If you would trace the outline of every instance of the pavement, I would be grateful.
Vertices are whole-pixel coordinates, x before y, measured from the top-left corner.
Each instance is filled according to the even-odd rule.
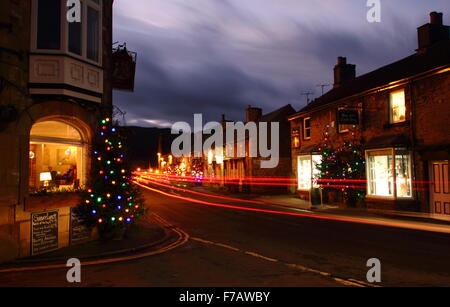
[[[66,247],[49,253],[18,259],[11,262],[0,264],[0,271],[12,269],[26,270],[45,266],[60,265],[65,263],[69,259],[76,258],[84,262],[100,260],[105,261],[113,261],[117,258],[122,258],[128,255],[151,250],[156,250],[169,243],[173,237],[173,233],[163,224],[151,214],[150,214],[132,228],[128,230],[123,239],[106,241],[96,240],[90,241],[76,245]]]

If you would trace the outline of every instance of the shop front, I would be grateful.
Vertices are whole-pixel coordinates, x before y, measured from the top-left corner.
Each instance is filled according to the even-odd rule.
[[[297,194],[301,199],[309,201],[311,204],[311,206],[318,206],[322,204],[322,195],[319,182],[321,172],[318,167],[321,163],[322,159],[321,155],[310,153],[308,154],[302,154],[297,156]]]

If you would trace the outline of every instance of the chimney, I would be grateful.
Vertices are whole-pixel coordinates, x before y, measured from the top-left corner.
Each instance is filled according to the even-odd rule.
[[[342,85],[348,81],[355,79],[356,75],[356,65],[351,64],[347,64],[347,60],[346,57],[338,57],[337,62],[337,64],[334,68],[334,88],[340,87]]]
[[[262,116],[262,109],[260,108],[255,108],[251,106],[247,106],[249,107],[246,110],[246,122],[259,122]]]
[[[443,25],[443,13],[431,12],[430,15],[430,23],[424,25],[418,28],[418,41],[419,47],[416,52],[422,53],[426,52],[430,46],[431,47],[440,41],[449,40],[450,38],[450,27]]]

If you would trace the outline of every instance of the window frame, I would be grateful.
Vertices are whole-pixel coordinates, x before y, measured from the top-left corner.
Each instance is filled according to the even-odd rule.
[[[323,157],[319,154],[299,154],[301,155],[297,155],[297,191],[310,191],[311,189],[315,189],[320,187],[320,184],[315,184],[313,183],[314,177],[314,170],[316,169],[314,166],[314,157],[320,157],[321,161]],[[309,187],[304,188],[300,187],[300,174],[299,163],[302,158],[305,160],[306,157],[309,161],[310,169],[310,174]]]
[[[409,150],[405,148],[387,147],[383,148],[371,149],[365,151],[366,165],[366,173],[367,185],[366,183],[367,191],[367,198],[378,199],[401,200],[414,200],[415,198],[413,191],[413,172],[412,157],[413,153]],[[390,151],[391,160],[391,164],[390,168],[392,175],[392,179],[393,191],[392,196],[381,195],[377,195],[371,194],[370,183],[371,178],[370,167],[370,153],[377,152],[381,151]],[[397,177],[396,161],[397,153],[396,152],[400,150],[406,151],[409,157],[409,168],[411,185],[411,196],[398,196]]]
[[[46,145],[61,145],[73,147],[77,147],[77,156],[79,154],[80,164],[76,163],[78,175],[79,185],[81,187],[86,185],[88,179],[87,176],[90,162],[88,144],[85,139],[85,137],[81,129],[74,124],[65,121],[60,119],[48,119],[50,120],[39,121],[34,123],[30,129],[29,134],[29,153],[31,150],[31,145],[37,145],[41,146]],[[68,126],[76,131],[80,138],[62,138],[54,136],[49,136],[32,134],[33,132],[33,127],[37,124],[45,123],[48,122],[58,122]],[[28,195],[30,194],[30,190],[29,179],[27,191]],[[28,176],[31,176],[31,169],[28,169]],[[33,158],[36,159],[36,156]]]
[[[302,121],[302,132],[303,140],[311,140],[311,117],[304,117]],[[306,127],[306,123],[309,119],[309,127]],[[309,136],[306,135],[306,132],[309,131]]]
[[[66,17],[67,11],[66,0],[59,0],[63,3],[61,4],[60,39],[60,49],[37,49],[37,38],[38,6],[38,0],[32,0],[31,7],[31,36],[30,51],[31,53],[42,54],[59,55],[64,54],[90,64],[101,67],[103,63],[103,0],[81,0],[81,13],[82,17],[81,24],[81,40],[82,44],[81,49],[81,55],[73,52],[69,51],[69,24]],[[98,61],[91,60],[87,56],[87,8],[90,7],[98,11],[99,15],[99,31],[98,35],[99,39],[98,54]]]
[[[388,108],[389,120],[389,124],[394,125],[403,123],[407,122],[407,114],[406,89],[403,87],[399,88],[397,88],[390,91],[389,90],[388,97]],[[393,116],[394,115],[393,108],[393,103],[392,105],[393,100],[392,98],[394,93],[398,93],[396,92],[403,92],[404,96],[404,107],[405,109],[404,120],[396,121],[394,121]]]

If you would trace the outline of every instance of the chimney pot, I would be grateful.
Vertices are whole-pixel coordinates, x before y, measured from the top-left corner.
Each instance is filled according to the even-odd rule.
[[[432,47],[437,43],[444,41],[449,39],[450,31],[450,27],[443,24],[443,13],[431,12],[430,15],[430,22],[418,28],[418,39],[419,47],[417,50],[418,53],[425,53]]]
[[[342,56],[338,57],[337,62],[338,65],[343,65],[347,64],[347,58],[345,57],[340,57]]]
[[[347,58],[345,57],[341,57],[341,55],[338,59],[337,64],[334,68],[334,88],[340,87],[343,84],[347,82],[356,78],[356,66],[352,64],[348,64],[347,62]]]
[[[262,109],[249,106],[246,111],[246,122],[259,122],[262,116]]]
[[[443,13],[433,12],[431,12],[430,15],[430,23],[433,24],[439,25],[443,25]]]

